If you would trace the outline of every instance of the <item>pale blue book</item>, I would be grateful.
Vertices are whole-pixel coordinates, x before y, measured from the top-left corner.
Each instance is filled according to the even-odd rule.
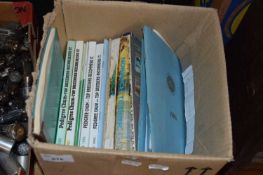
[[[164,39],[154,30],[146,26],[143,30],[144,34],[145,63],[146,77],[147,101],[148,108],[147,115],[149,123],[146,123],[146,125],[149,138],[147,138],[148,147],[147,151],[171,153],[184,153],[186,142],[186,123],[184,113],[184,87],[182,78],[180,61]]]
[[[100,104],[101,106],[99,116],[98,133],[98,137],[97,148],[102,148],[103,146],[103,140],[104,126],[105,116],[107,104],[106,99],[108,79],[109,71],[108,73],[109,65],[109,42],[106,38],[104,41],[103,55],[101,71],[101,91]]]

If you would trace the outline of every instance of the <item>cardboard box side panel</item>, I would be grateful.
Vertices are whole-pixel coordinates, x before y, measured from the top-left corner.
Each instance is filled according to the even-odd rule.
[[[176,50],[183,63],[183,67],[186,68],[189,64],[193,64],[195,89],[195,112],[196,116],[195,139],[194,154],[221,156],[232,158],[232,145],[231,122],[229,106],[229,101],[227,85],[226,67],[221,35],[217,13],[213,13],[206,17],[202,25],[196,27],[195,31],[185,39],[184,43],[177,48]]]
[[[37,155],[38,160],[43,170],[46,175],[50,175],[54,174],[59,175],[69,175],[76,174],[83,175],[89,172],[89,174],[98,175],[106,174],[109,175],[122,175],[145,174],[164,174],[168,175],[177,174],[186,174],[189,170],[190,166],[191,167],[197,168],[190,173],[193,174],[200,175],[206,168],[207,170],[206,175],[215,174],[220,168],[226,164],[227,160],[223,159],[219,159],[207,158],[202,159],[202,157],[191,158],[191,156],[168,157],[159,156],[151,157],[143,156],[143,154],[136,156],[128,156],[124,154],[108,154],[103,151],[100,153],[86,149],[72,149],[68,147],[65,149],[60,149],[56,146],[54,147],[50,147],[46,144],[40,144],[35,147],[35,152]],[[149,166],[156,167],[161,167],[165,170],[155,169],[149,169]],[[127,165],[127,162],[132,162],[138,166]],[[51,157],[55,160],[61,158],[64,160],[62,161],[52,161]],[[42,156],[49,156],[49,158],[45,160],[42,159]],[[62,148],[62,146],[58,146]]]
[[[63,8],[68,36],[71,39],[97,40],[101,40],[106,37],[110,37],[113,38],[127,32],[133,32],[138,35],[142,36],[142,28],[144,25],[148,25],[156,29],[164,36],[172,47],[175,47],[183,41],[189,33],[193,32],[198,25],[209,12],[214,10],[206,9],[166,5],[160,5],[141,3],[110,2],[95,2],[97,1],[90,2],[65,0],[63,3]]]
[[[131,31],[141,33],[142,26],[146,24],[151,26],[161,33],[173,48],[180,49],[181,45],[187,48],[185,51],[190,58],[182,57],[182,61],[184,65],[192,64],[194,70],[196,99],[195,97],[196,111],[196,142],[194,153],[200,155],[227,156],[232,157],[232,147],[231,136],[230,119],[228,103],[228,96],[223,94],[227,94],[224,56],[220,35],[214,34],[219,31],[220,27],[215,10],[195,8],[184,8],[177,6],[167,6],[169,5],[159,6],[140,3],[139,6],[135,3],[120,3],[108,2],[100,3],[92,2],[74,1],[66,0],[63,4],[63,8],[68,35],[72,39],[92,39],[99,40],[105,37],[112,37],[124,32]]]
[[[19,22],[19,21],[16,15],[14,10],[13,3],[9,2],[0,2],[0,24],[6,23],[11,21],[15,22]]]
[[[65,23],[64,19],[63,10],[61,6],[61,3],[56,2],[55,4],[55,8],[54,10],[56,17],[54,21],[50,26],[52,25],[52,27],[56,27],[61,46],[61,50],[64,52],[62,54],[64,55],[64,53],[66,50],[67,41],[68,39],[66,29]]]

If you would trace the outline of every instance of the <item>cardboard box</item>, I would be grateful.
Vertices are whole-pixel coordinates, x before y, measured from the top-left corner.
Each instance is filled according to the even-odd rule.
[[[79,40],[101,40],[104,38],[114,38],[125,32],[132,32],[141,36],[141,30],[144,25],[151,26],[161,33],[180,58],[184,69],[192,64],[194,73],[196,118],[194,151],[192,155],[187,155],[133,152],[122,151],[84,148],[43,143],[32,136],[29,139],[41,167],[45,175],[70,175],[75,174],[79,175],[83,174],[102,175],[104,174],[113,175],[165,174],[170,175],[180,174],[185,175],[212,175],[222,168],[225,164],[233,159],[232,152],[232,144],[231,121],[230,117],[226,71],[224,52],[219,20],[217,13],[214,9],[192,7],[161,5],[140,3],[96,1],[66,0],[56,3],[54,11],[45,16],[45,32],[49,26],[56,27],[58,31],[62,49],[65,54],[66,42],[68,39]],[[30,100],[28,102],[28,111],[31,111]]]

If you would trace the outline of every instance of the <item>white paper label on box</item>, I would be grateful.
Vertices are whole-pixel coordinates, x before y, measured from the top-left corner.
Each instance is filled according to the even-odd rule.
[[[149,163],[148,168],[152,170],[157,170],[168,171],[169,170],[169,166],[158,164],[150,164]]]
[[[73,163],[74,161],[74,159],[72,155],[65,155],[49,154],[45,154],[41,153],[41,155],[40,153],[41,157],[44,161],[55,162],[68,162]]]
[[[183,79],[184,83],[185,102],[185,109],[186,127],[186,141],[185,154],[191,154],[193,151],[194,142],[195,126],[195,113],[194,94],[194,88],[193,69],[191,64],[182,74]]]
[[[121,163],[125,165],[133,166],[138,167],[142,165],[142,163],[138,161],[130,160],[122,160]]]

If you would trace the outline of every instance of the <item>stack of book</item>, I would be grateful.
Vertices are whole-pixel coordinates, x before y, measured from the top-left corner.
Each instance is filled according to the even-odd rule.
[[[110,40],[105,39],[102,43],[94,41],[68,41],[65,62],[61,97],[57,127],[56,139],[55,143],[60,144],[99,148],[130,150],[136,150],[136,139],[139,114],[140,100],[140,69],[141,47],[141,40],[132,34],[127,34],[118,38]]]
[[[65,62],[57,124],[57,128],[55,140],[56,144],[70,145],[93,148],[100,148],[121,150],[155,152],[169,152],[184,153],[186,142],[186,125],[184,113],[184,91],[181,67],[179,60],[162,36],[156,31],[146,26],[143,30],[143,38],[136,37],[132,32],[115,39],[106,39],[102,42],[92,41],[68,41]]]

